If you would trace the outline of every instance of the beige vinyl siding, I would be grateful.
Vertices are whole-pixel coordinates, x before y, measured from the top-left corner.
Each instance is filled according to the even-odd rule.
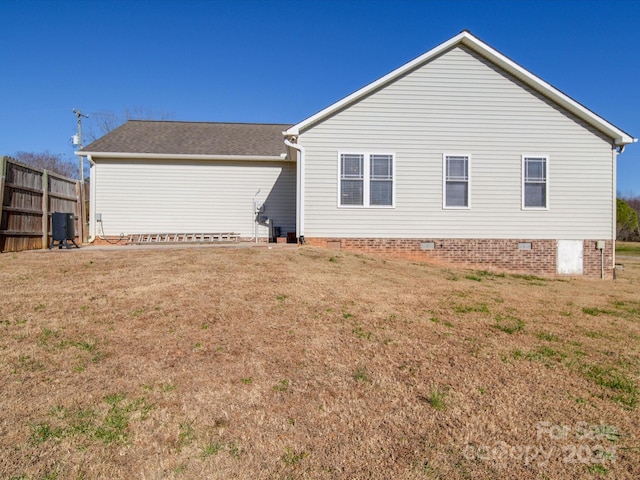
[[[96,194],[95,212],[101,214],[105,235],[114,235],[138,233],[199,233],[234,232],[249,238],[253,235],[252,203],[255,193],[260,190],[257,199],[265,203],[264,215],[272,218],[275,226],[281,226],[283,234],[295,230],[295,165],[291,163],[258,161],[254,162],[234,161],[222,162],[206,161],[97,160],[95,167]],[[268,229],[262,225],[259,230],[260,236],[268,236]]]
[[[603,136],[511,77],[507,76],[471,50],[458,46],[302,133],[299,140],[306,150],[305,173],[305,233],[307,237],[502,238],[611,239],[613,185],[611,144]],[[395,209],[343,209],[337,207],[338,151],[395,152]],[[470,210],[443,210],[443,153],[464,152],[472,156]],[[548,155],[548,211],[522,210],[522,155]]]

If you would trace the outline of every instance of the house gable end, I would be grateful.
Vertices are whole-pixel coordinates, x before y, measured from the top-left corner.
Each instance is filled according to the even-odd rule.
[[[624,146],[637,140],[546,82],[525,69],[471,34],[467,31],[463,31],[458,35],[393,71],[293,126],[286,131],[284,135],[293,136],[298,135],[312,128],[319,123],[353,105],[375,92],[387,87],[399,79],[413,72],[447,53],[457,46],[467,47],[500,69],[534,90],[603,134],[613,143],[618,146]]]

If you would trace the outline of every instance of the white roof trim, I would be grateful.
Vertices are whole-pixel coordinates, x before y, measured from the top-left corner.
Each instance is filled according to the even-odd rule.
[[[218,160],[241,161],[286,161],[286,154],[282,154],[277,156],[262,156],[240,155],[221,155],[199,154],[170,154],[122,152],[103,152],[75,151],[74,154],[78,156],[91,156],[94,160],[99,158],[106,159],[134,159],[157,160]]]
[[[473,50],[538,92],[545,96],[612,139],[616,146],[621,146],[632,143],[637,140],[541,79],[477,38],[467,31],[463,31],[454,37],[386,75],[324,109],[290,128],[283,134],[288,135],[298,135],[303,130],[307,129],[343,108],[358,101],[362,98],[430,60],[456,45],[463,45]]]

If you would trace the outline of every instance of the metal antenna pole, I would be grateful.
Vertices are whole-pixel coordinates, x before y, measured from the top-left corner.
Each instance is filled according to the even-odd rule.
[[[77,119],[78,127],[78,138],[79,146],[80,150],[83,146],[82,139],[82,118],[89,118],[89,116],[76,109],[72,109],[72,112],[76,115]]]
[[[82,241],[86,242],[85,227],[85,199],[84,176],[84,157],[79,156],[79,169],[80,189],[81,207],[80,209],[82,218],[80,223],[81,229]],[[78,133],[78,148],[80,151],[83,147],[82,136],[82,118],[89,118],[88,115],[83,114],[82,112],[74,108],[72,111],[77,117]]]

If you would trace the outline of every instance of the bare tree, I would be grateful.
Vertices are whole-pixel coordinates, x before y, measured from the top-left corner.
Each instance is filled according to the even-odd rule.
[[[110,132],[129,120],[169,120],[173,118],[173,114],[160,110],[155,110],[145,107],[128,107],[121,113],[117,113],[108,111],[91,113],[86,124],[86,139],[88,140],[85,144],[92,142]]]
[[[35,168],[44,169],[69,178],[78,178],[78,165],[75,160],[65,159],[62,154],[54,154],[47,150],[43,152],[28,152],[20,151],[15,153],[14,158],[20,162]]]

